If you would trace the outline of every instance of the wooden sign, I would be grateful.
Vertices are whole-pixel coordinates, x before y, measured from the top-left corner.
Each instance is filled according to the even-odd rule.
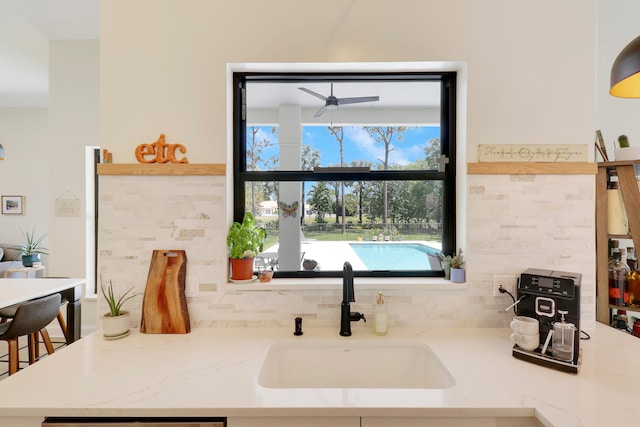
[[[135,154],[136,159],[140,163],[188,163],[188,159],[184,157],[177,159],[175,154],[177,150],[182,154],[186,153],[186,147],[181,144],[167,144],[165,141],[165,135],[161,134],[157,141],[151,144],[141,144],[136,147]]]
[[[478,162],[586,162],[588,159],[588,144],[582,144],[550,145],[544,144],[480,144],[478,147]]]

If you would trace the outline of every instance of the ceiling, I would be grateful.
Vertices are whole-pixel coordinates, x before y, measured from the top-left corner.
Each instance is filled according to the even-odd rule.
[[[49,40],[94,40],[99,38],[99,0],[0,0],[0,107],[46,107],[48,103],[48,51]]]

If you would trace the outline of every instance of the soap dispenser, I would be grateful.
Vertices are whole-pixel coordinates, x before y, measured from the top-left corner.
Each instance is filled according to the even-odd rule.
[[[375,324],[374,331],[376,335],[386,335],[388,331],[387,318],[387,312],[386,307],[384,303],[383,296],[382,292],[379,292],[376,306],[375,311]]]

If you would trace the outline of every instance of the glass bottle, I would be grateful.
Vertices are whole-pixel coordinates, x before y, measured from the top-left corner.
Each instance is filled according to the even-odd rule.
[[[627,247],[627,265],[630,267],[631,271],[635,271],[637,268],[637,258],[635,252],[635,248],[633,247]]]
[[[620,306],[625,306],[629,301],[629,282],[628,282],[631,271],[628,265],[621,261],[621,255],[619,252],[615,252],[609,264],[608,272],[609,278],[609,304]]]
[[[631,247],[627,247],[627,265],[630,267],[631,271],[629,278],[629,305],[640,306],[640,271],[637,271],[638,266],[637,263],[637,257],[635,252],[635,248]]]
[[[387,314],[386,306],[385,306],[382,292],[379,292],[376,306],[375,311],[375,333],[378,335],[386,335],[388,331]]]

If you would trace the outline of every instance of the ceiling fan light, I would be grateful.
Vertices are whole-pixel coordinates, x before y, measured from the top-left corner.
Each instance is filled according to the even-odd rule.
[[[632,41],[619,53],[612,66],[610,77],[610,95],[625,98],[640,98],[640,36]]]
[[[327,104],[326,107],[326,109],[330,110],[334,110],[338,108],[338,105],[336,104]]]

